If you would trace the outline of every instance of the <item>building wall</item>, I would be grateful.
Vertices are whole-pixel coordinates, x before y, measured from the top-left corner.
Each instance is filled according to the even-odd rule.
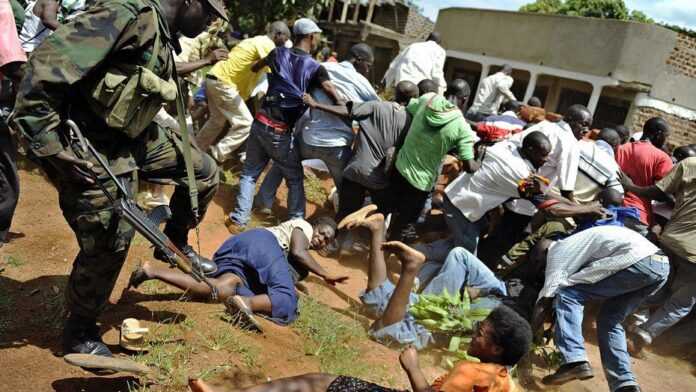
[[[396,3],[395,5],[383,5],[375,8],[374,15],[372,21],[372,23],[379,25],[399,33],[404,34],[407,24],[409,18],[410,8],[400,3]]]
[[[640,23],[612,20],[465,8],[449,8],[440,11],[435,29],[443,35],[443,46],[449,50],[503,58],[601,77],[611,77],[621,81],[651,85],[666,67],[665,61],[675,46],[678,34],[660,26]]]
[[[696,38],[683,34],[679,34],[677,40],[676,44],[669,57],[667,63],[673,71],[687,77],[696,78]]]
[[[696,143],[696,121],[683,118],[660,110],[655,108],[647,107],[638,107],[635,111],[629,123],[629,129],[633,132],[637,132],[641,131],[645,122],[652,117],[661,117],[667,121],[671,127],[671,133],[668,142],[671,148],[684,145]]]
[[[405,29],[404,34],[410,37],[421,39],[426,39],[429,34],[434,31],[435,23],[426,17],[420,14],[416,8],[410,8],[407,23]]]

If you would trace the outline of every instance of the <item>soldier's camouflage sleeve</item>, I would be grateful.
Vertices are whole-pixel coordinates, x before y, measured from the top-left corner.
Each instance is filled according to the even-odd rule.
[[[94,4],[85,12],[67,24],[61,26],[38,47],[31,55],[25,69],[25,75],[20,85],[13,117],[13,126],[29,143],[29,147],[35,155],[40,157],[54,155],[64,149],[56,131],[62,120],[70,90],[91,71],[108,59],[110,53],[128,45],[128,41],[137,35],[136,28],[130,27],[138,16],[137,9],[121,1],[106,1]],[[76,105],[84,105],[84,102],[72,102]]]

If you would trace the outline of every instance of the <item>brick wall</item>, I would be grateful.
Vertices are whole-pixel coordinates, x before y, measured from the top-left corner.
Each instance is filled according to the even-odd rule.
[[[666,63],[671,66],[672,70],[677,73],[693,78],[696,78],[696,38],[688,36],[684,34],[679,34],[677,40],[676,46],[671,53]]]
[[[644,122],[653,117],[661,117],[667,121],[671,127],[671,133],[667,144],[672,148],[687,144],[692,144],[696,143],[696,121],[687,120],[674,115],[669,114],[657,109],[648,107],[638,107],[633,116],[630,129],[634,132],[638,132],[642,130]]]
[[[434,29],[435,24],[426,17],[420,14],[417,9],[413,8],[409,9],[408,21],[405,30],[404,34],[410,37],[422,39],[425,39]]]

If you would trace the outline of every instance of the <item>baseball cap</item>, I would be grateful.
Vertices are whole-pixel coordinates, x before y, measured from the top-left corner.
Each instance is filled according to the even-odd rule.
[[[229,22],[225,8],[222,1],[220,0],[205,0],[213,9],[217,15],[219,17],[223,19],[224,21]]]
[[[321,33],[322,31],[315,22],[307,18],[302,18],[297,20],[294,24],[293,29],[293,35],[307,35],[315,33]]]

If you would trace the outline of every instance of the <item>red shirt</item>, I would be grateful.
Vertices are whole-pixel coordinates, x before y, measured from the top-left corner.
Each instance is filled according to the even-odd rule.
[[[656,182],[661,179],[672,169],[673,165],[671,157],[663,151],[654,146],[650,141],[638,141],[619,146],[616,156],[616,160],[621,170],[629,176],[636,185],[643,187],[655,185]],[[627,192],[624,198],[624,207],[635,207],[639,210],[642,223],[648,225],[652,224],[652,212],[650,200],[639,197],[633,193]]]

